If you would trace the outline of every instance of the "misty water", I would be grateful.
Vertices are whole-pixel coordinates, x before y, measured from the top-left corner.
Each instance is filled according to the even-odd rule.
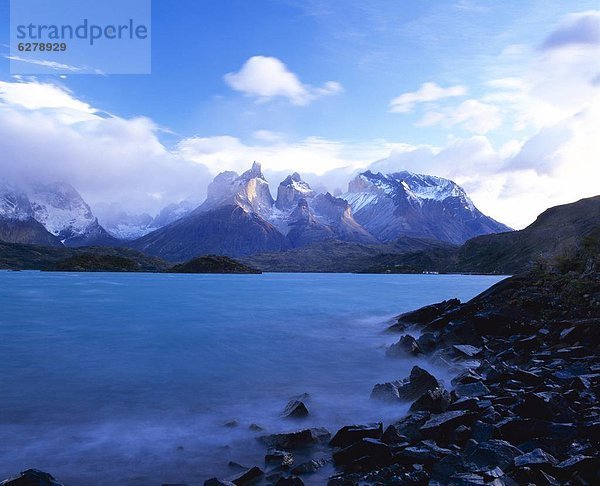
[[[224,275],[83,274],[23,272],[0,272],[0,474],[1,479],[33,466],[49,472],[67,485],[107,484],[158,485],[165,482],[199,485],[210,476],[234,474],[228,461],[263,466],[264,449],[255,439],[262,433],[248,430],[252,422],[266,429],[262,434],[325,425],[332,433],[341,425],[402,417],[406,406],[384,406],[368,399],[374,383],[403,378],[417,361],[386,359],[384,348],[398,337],[382,333],[394,315],[451,297],[469,299],[499,280],[496,276],[298,274]],[[280,413],[291,396],[310,393],[310,417],[299,422],[282,419]],[[419,363],[446,380],[446,370]],[[224,427],[230,420],[238,420],[238,427]]]

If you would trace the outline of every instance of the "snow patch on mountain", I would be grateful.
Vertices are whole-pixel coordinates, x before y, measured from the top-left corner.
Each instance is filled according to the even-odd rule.
[[[267,218],[271,212],[274,202],[269,189],[268,183],[263,175],[260,163],[254,162],[252,168],[240,175],[232,171],[227,171],[217,175],[208,188],[207,197],[206,201],[197,210],[201,212],[206,211],[227,205],[237,205],[241,207],[249,213],[256,213],[262,217]]]
[[[64,241],[74,237],[84,236],[97,221],[90,208],[77,191],[67,183],[53,183],[51,184],[37,184],[32,186],[29,192],[29,198],[32,204],[35,219],[43,225],[51,233]]]
[[[0,217],[8,220],[19,221],[25,221],[33,218],[33,209],[30,201],[26,194],[23,190],[12,184],[0,181]]]
[[[390,241],[402,236],[433,238],[454,243],[461,243],[472,237],[495,232],[508,231],[509,228],[482,214],[475,206],[464,190],[453,181],[439,177],[402,171],[386,175],[367,171],[360,174],[350,181],[347,193],[340,196],[348,202],[352,208],[355,220],[381,241]]]

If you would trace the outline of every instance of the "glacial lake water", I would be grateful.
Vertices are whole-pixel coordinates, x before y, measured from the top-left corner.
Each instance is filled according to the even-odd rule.
[[[406,411],[406,406],[383,406],[368,399],[374,383],[404,378],[416,362],[446,380],[448,371],[418,360],[386,359],[384,347],[398,338],[383,332],[394,315],[454,296],[466,301],[503,278],[490,276],[418,275],[284,274],[242,275],[159,275],[147,274],[0,272],[0,480],[32,466],[49,472],[67,485],[156,485],[179,482],[200,486],[207,477],[232,475],[228,461],[263,466],[264,448],[248,425],[256,423],[270,433],[324,425],[333,433],[342,425],[400,418]],[[290,396],[310,393],[310,417],[299,422],[279,417]],[[225,422],[237,420],[237,427],[224,427]]]

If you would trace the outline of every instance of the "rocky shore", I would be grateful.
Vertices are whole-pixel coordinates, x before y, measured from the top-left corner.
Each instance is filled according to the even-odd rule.
[[[374,386],[371,396],[375,407],[378,400],[411,404],[409,415],[393,423],[358,424],[345,426],[332,436],[325,429],[311,429],[261,437],[266,449],[265,464],[244,471],[226,480],[213,478],[206,481],[205,486],[257,483],[283,485],[317,484],[310,476],[329,460],[338,472],[329,478],[328,485],[390,484],[407,485],[560,485],[600,485],[600,256],[597,246],[593,246],[582,253],[543,266],[527,274],[506,279],[467,303],[452,299],[399,316],[389,331],[401,334],[398,342],[386,350],[391,360],[409,356],[444,365],[458,371],[450,383],[442,383],[420,366],[415,366],[408,377]],[[304,458],[297,462],[296,453]]]
[[[409,414],[392,423],[354,424],[343,427],[334,434],[324,429],[304,429],[289,433],[262,435],[257,438],[265,448],[265,463],[242,469],[234,477],[206,479],[205,486],[256,484],[290,485],[321,484],[313,475],[327,465],[336,469],[327,481],[330,486],[368,484],[429,485],[589,485],[600,484],[600,253],[598,243],[582,252],[541,267],[529,273],[504,280],[469,302],[445,301],[399,316],[388,332],[398,333],[398,342],[386,350],[390,360],[416,357],[423,364],[415,366],[408,377],[400,377],[394,382],[375,384],[371,395],[374,408],[381,401],[410,405]],[[59,486],[59,482],[45,473],[30,469],[19,477],[0,483],[4,486],[37,485]],[[283,412],[292,418],[309,415],[306,396],[295,397]],[[432,361],[446,366],[457,375],[446,384],[425,370]]]

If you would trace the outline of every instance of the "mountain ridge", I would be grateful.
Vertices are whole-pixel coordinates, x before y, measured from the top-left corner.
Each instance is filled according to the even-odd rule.
[[[461,187],[449,180],[437,177],[415,174],[405,171],[389,175],[375,174],[369,171],[360,174],[349,183],[349,192],[339,198],[328,192],[318,193],[295,172],[287,176],[277,187],[277,198],[273,198],[260,164],[254,161],[251,168],[240,175],[232,171],[226,171],[217,175],[209,185],[205,202],[174,224],[168,225],[131,242],[134,248],[175,261],[191,257],[193,253],[216,253],[235,257],[264,252],[289,250],[322,241],[335,240],[373,245],[391,242],[402,236],[439,240],[451,243],[462,243],[471,236],[510,229],[478,211]],[[222,211],[224,207],[239,208],[253,219],[255,224],[237,230],[231,223],[233,209]],[[247,238],[247,247],[232,242],[243,237]],[[201,224],[208,224],[212,227],[208,232],[200,229]]]

